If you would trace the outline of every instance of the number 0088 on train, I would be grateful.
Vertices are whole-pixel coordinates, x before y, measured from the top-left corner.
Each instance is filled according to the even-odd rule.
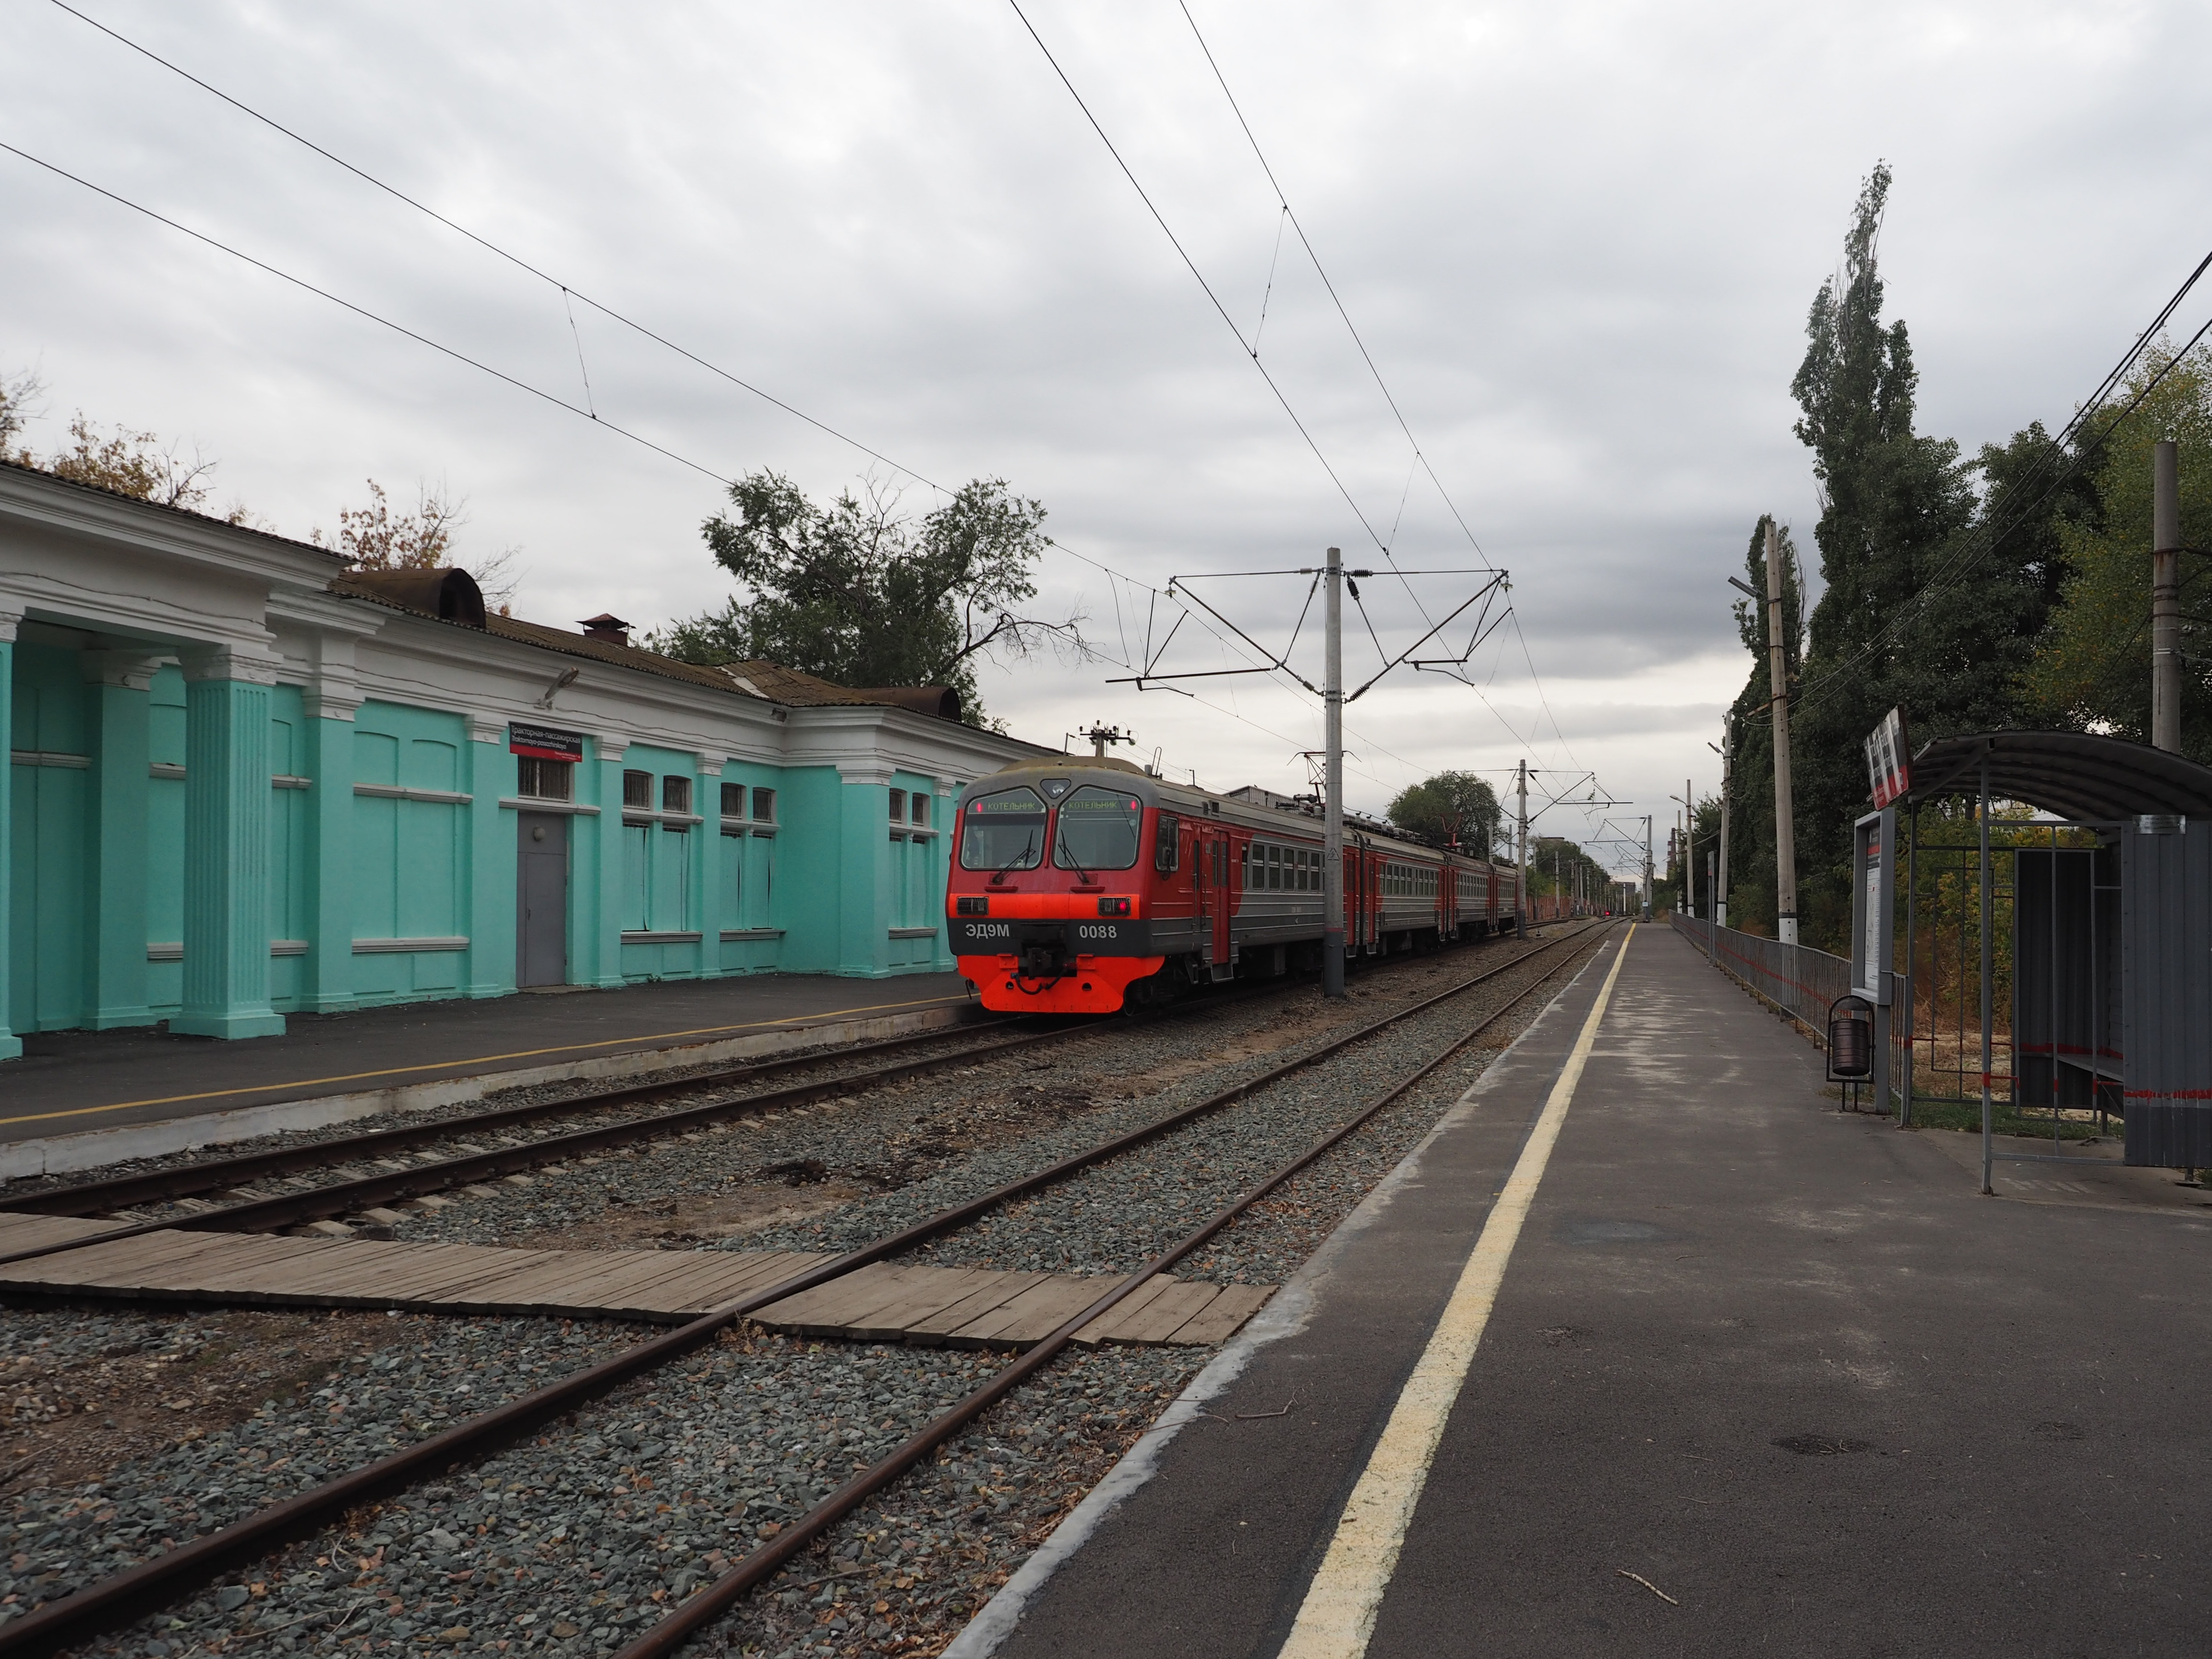
[[[960,797],[948,884],[947,923],[957,966],[990,1009],[1010,1012],[1103,1014],[1146,1006],[1203,983],[1318,971],[1325,920],[1322,822],[1317,815],[1174,785],[1123,761],[1098,757],[1045,765],[1025,763],[972,782]],[[1347,954],[1378,956],[1500,930],[1513,922],[1511,875],[1485,860],[1411,842],[1362,820],[1346,824],[1344,859],[1344,920]]]

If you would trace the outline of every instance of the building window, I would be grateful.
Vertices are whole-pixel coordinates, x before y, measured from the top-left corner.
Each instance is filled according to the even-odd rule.
[[[753,811],[751,816],[754,821],[763,823],[773,823],[775,820],[775,789],[757,787],[752,790]]]
[[[524,798],[564,801],[573,799],[572,763],[527,756],[518,756],[518,793]]]
[[[653,806],[653,774],[641,770],[625,770],[623,776],[623,805],[627,809],[650,811]]]
[[[690,814],[692,794],[692,779],[684,775],[668,775],[661,778],[661,809],[664,812]]]
[[[906,793],[897,789],[889,791],[889,820],[895,824],[903,822]]]
[[[745,815],[745,785],[725,782],[720,787],[720,815],[725,817],[744,818]]]
[[[929,797],[917,791],[910,797],[909,819],[912,825],[917,829],[927,829],[930,822],[929,806]]]

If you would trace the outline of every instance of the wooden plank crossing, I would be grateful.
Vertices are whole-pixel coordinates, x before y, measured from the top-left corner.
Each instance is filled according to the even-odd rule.
[[[73,1247],[0,1266],[0,1291],[255,1305],[403,1310],[434,1313],[617,1318],[676,1324],[789,1279],[830,1258],[819,1254],[770,1251],[574,1251],[164,1230],[102,1243],[115,1224],[0,1212],[0,1255],[58,1243]],[[1115,1279],[878,1262],[780,1301],[751,1316],[763,1328],[804,1337],[974,1347],[1025,1347],[1044,1338],[1106,1293]],[[1207,1285],[1158,1276],[1079,1333],[1079,1342],[1212,1344],[1225,1340],[1273,1293],[1271,1286]]]

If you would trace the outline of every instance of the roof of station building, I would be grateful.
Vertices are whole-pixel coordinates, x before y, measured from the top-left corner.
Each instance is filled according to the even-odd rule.
[[[396,571],[341,570],[330,580],[329,590],[338,596],[556,652],[789,708],[845,706],[895,708],[959,722],[963,713],[960,693],[949,687],[850,688],[763,659],[708,665],[690,663],[635,647],[500,614],[486,607],[470,573],[458,567]],[[343,564],[349,556],[342,550],[276,533],[252,524],[58,475],[42,466],[0,455],[0,468],[36,477],[60,489],[112,498],[146,510],[212,526]]]
[[[2181,756],[2114,737],[2061,731],[2000,731],[1936,739],[1923,746],[1913,757],[1911,801],[1980,793],[1984,760],[1991,799],[2015,800],[2076,823],[2112,822],[2144,815],[2178,815],[2212,818],[2212,769]]]
[[[410,614],[482,630],[496,637],[789,708],[843,706],[890,707],[959,721],[963,708],[957,692],[944,687],[853,689],[760,659],[708,665],[688,662],[637,647],[500,614],[483,608],[479,597],[474,608],[453,601],[465,572],[456,568],[405,572],[349,572],[332,580],[331,592]]]

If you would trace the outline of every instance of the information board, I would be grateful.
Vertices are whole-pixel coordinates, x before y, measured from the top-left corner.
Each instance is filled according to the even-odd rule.
[[[1896,810],[1893,806],[1860,818],[1855,825],[1851,988],[1855,994],[1885,1007],[1890,1003],[1895,899]]]

